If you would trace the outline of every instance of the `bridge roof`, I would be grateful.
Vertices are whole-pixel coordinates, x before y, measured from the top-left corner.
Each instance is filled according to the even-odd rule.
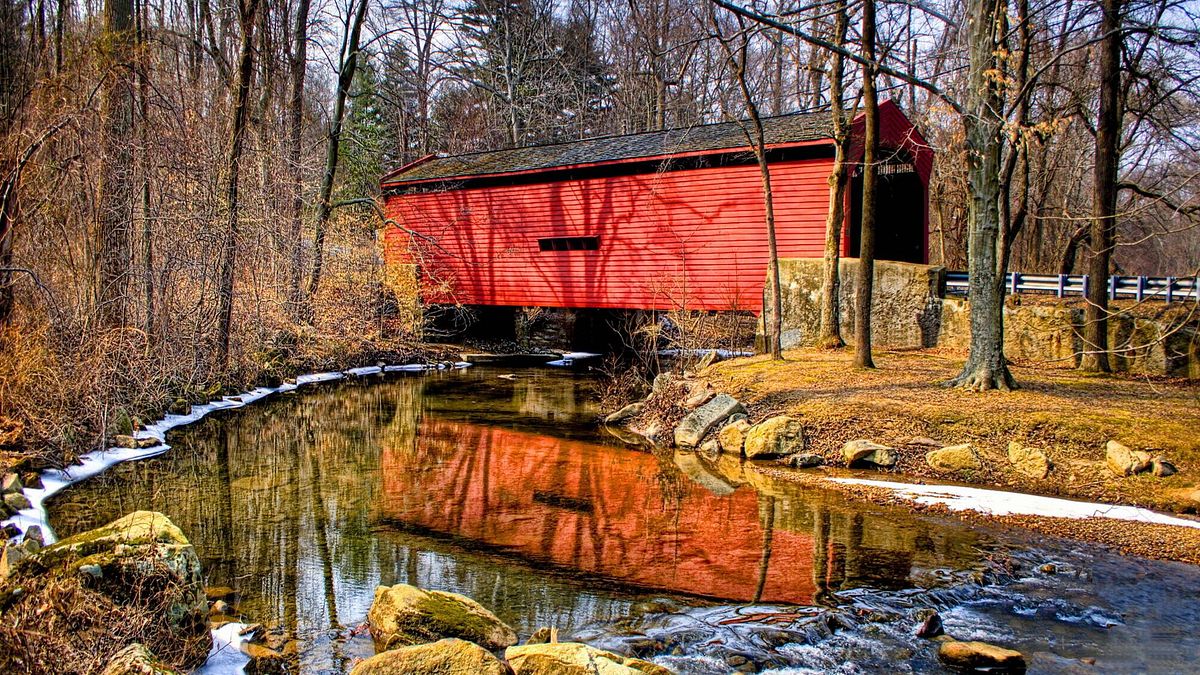
[[[749,121],[719,123],[623,135],[615,135],[562,143],[480,152],[451,156],[431,156],[395,170],[384,177],[383,182],[389,184],[546,170],[574,166],[589,165],[745,148],[751,145],[747,133],[751,128]],[[823,140],[832,138],[832,124],[829,112],[813,112],[762,118],[767,146],[774,146]]]

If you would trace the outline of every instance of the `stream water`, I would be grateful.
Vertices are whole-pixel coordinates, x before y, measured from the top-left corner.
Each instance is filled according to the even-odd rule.
[[[200,555],[209,585],[236,588],[242,616],[270,627],[279,626],[298,638],[305,672],[342,672],[374,650],[362,625],[377,585],[402,582],[465,594],[492,609],[524,638],[540,626],[558,626],[561,636],[652,659],[683,673],[937,672],[936,643],[913,636],[921,608],[937,609],[954,638],[992,641],[1025,652],[1032,672],[1196,672],[1200,641],[1200,569],[1117,556],[1092,547],[971,527],[959,521],[919,515],[773,479],[756,468],[727,458],[711,462],[690,453],[654,454],[630,449],[596,427],[591,378],[562,369],[476,369],[372,377],[267,399],[243,410],[218,413],[168,436],[173,449],[155,458],[120,465],[61,492],[49,503],[51,525],[63,536],[100,525],[138,508],[165,512],[188,535]]]

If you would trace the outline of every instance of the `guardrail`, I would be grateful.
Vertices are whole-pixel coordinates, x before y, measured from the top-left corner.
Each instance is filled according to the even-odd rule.
[[[1194,301],[1200,298],[1200,277],[1168,277],[1124,276],[1114,275],[1108,278],[1108,292],[1110,299],[1131,298],[1138,300],[1161,300],[1167,303]],[[1033,293],[1053,294],[1060,298],[1086,295],[1089,282],[1089,275],[1045,275],[1011,272],[1006,275],[1008,294]],[[968,274],[964,272],[946,272],[946,293],[956,295],[966,295],[968,291]]]

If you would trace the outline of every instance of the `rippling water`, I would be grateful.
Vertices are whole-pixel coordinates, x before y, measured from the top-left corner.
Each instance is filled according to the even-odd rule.
[[[936,671],[935,644],[912,636],[916,609],[936,607],[955,638],[992,640],[1028,653],[1032,672],[1188,672],[1200,647],[1200,576],[1193,567],[1114,557],[1087,547],[977,530],[956,521],[923,517],[776,480],[729,457],[713,463],[691,454],[652,454],[630,450],[596,428],[589,378],[565,371],[473,369],[363,380],[275,398],[237,412],[219,413],[171,436],[172,450],[157,458],[122,465],[59,494],[51,504],[51,523],[63,536],[99,525],[135,509],[162,510],[180,526],[196,546],[211,586],[232,586],[242,597],[237,609],[249,619],[299,636],[306,672],[341,672],[373,649],[361,627],[376,585],[400,582],[463,593],[491,608],[524,637],[543,624],[602,646],[647,657],[685,672],[723,673],[735,668],[797,672]],[[1035,571],[1048,560],[1058,564],[1056,575]]]

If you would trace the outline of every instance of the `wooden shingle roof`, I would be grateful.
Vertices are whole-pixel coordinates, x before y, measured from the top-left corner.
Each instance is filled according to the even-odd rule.
[[[384,183],[420,181],[543,170],[588,164],[599,164],[676,154],[726,150],[750,146],[745,130],[750,128],[748,122],[725,122],[684,128],[605,137],[553,144],[430,158],[399,169],[384,177]],[[832,132],[830,115],[824,111],[762,118],[767,146],[830,139]]]

